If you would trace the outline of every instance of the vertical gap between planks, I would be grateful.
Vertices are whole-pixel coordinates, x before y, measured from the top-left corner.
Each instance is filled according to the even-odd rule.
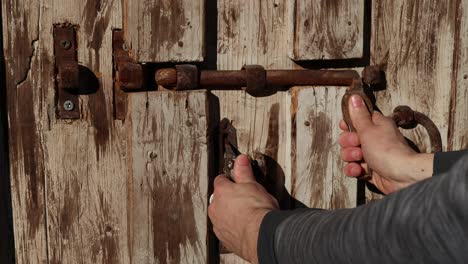
[[[0,263],[15,263],[15,255],[13,224],[11,192],[9,163],[8,130],[8,114],[6,84],[5,60],[4,56],[3,39],[3,27],[0,27],[0,85],[2,88],[0,91],[0,232],[4,236],[0,241]],[[0,5],[0,16],[3,16],[3,5]]]
[[[204,55],[205,59],[202,63],[202,68],[208,70],[217,70],[217,47],[218,15],[218,0],[205,0],[205,17],[204,21],[205,39],[203,42],[204,50]]]
[[[48,219],[47,194],[48,196],[47,187],[47,181],[46,183],[47,178],[44,171],[42,176],[43,192],[42,191],[43,199],[43,203],[44,225],[43,225],[45,236],[45,247],[46,259],[47,263],[50,263],[50,257],[49,246],[50,240],[48,226]],[[41,28],[43,21],[42,16],[43,8],[43,1],[39,1],[38,8],[39,8],[38,12],[37,31],[37,39],[34,40],[38,42],[38,47],[35,48],[37,53],[40,48],[41,42],[38,41],[41,37]],[[43,163],[45,160],[45,151],[44,147],[43,138],[44,134],[42,132],[42,127],[40,127],[38,132],[39,142],[37,143],[41,149],[40,154]],[[75,32],[75,38],[77,38],[77,32]],[[33,57],[29,58],[32,63]],[[53,74],[53,78],[55,78],[55,71]],[[50,119],[48,116],[48,121],[50,124]],[[45,170],[45,165],[43,165],[43,169]],[[54,57],[55,55],[55,48],[54,50]],[[55,86],[55,81],[53,83]],[[31,63],[30,67],[32,67]],[[58,98],[55,99],[58,100]]]
[[[454,43],[453,58],[450,95],[449,112],[448,138],[447,141],[447,150],[453,150],[454,145],[455,129],[455,120],[457,104],[458,78],[458,72],[460,56],[461,46],[461,26],[463,12],[462,5],[462,0],[456,0],[456,6],[457,14],[455,18],[456,19],[455,24]]]

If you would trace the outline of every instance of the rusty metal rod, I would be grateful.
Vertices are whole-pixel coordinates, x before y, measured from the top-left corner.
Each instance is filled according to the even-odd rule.
[[[266,82],[267,86],[349,86],[351,85],[354,79],[361,79],[360,75],[355,70],[266,70]],[[198,87],[202,88],[235,87],[241,87],[246,86],[247,82],[246,74],[244,70],[222,71],[210,71],[207,70],[199,72],[199,83]],[[167,88],[174,88],[177,84],[177,72],[175,68],[159,69],[154,76],[157,84]]]

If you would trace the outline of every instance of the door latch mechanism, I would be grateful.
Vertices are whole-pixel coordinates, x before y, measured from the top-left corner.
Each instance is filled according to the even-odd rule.
[[[79,99],[78,93],[79,85],[79,67],[77,59],[76,42],[76,32],[74,26],[62,25],[54,25],[53,35],[54,40],[55,65],[57,93],[57,114],[59,118],[66,119],[76,119],[80,118]]]

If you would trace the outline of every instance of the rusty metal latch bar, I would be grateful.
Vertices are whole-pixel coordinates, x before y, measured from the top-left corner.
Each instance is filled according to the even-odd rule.
[[[199,71],[194,65],[179,65],[174,68],[161,69],[156,72],[155,77],[156,83],[168,89],[179,91],[202,89],[225,90],[234,90],[243,89],[249,94],[255,97],[268,96],[280,91],[285,91],[294,86],[350,86],[356,80],[361,80],[360,74],[353,70],[265,70],[261,65],[245,65],[242,70],[234,71],[220,71],[206,70]],[[374,83],[379,82],[374,77],[371,81]]]
[[[53,35],[54,39],[55,66],[57,93],[57,112],[58,118],[67,119],[80,119],[79,97],[78,93],[79,87],[79,67],[77,59],[77,51],[76,32],[74,26],[60,25],[54,25]]]

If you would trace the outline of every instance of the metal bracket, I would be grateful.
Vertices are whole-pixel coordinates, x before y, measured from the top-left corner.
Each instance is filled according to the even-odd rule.
[[[113,32],[113,49],[114,81],[114,115],[117,120],[125,120],[127,112],[127,96],[125,91],[133,91],[142,89],[143,83],[143,70],[142,65],[135,62],[130,56],[129,48],[125,41],[123,31],[119,29],[115,29]]]
[[[77,58],[77,53],[76,32],[74,27],[69,25],[54,25],[53,35],[54,39],[55,68],[56,78],[56,83],[58,96],[57,103],[57,112],[58,118],[65,119],[80,119],[79,97],[78,93],[79,87],[79,68]]]

